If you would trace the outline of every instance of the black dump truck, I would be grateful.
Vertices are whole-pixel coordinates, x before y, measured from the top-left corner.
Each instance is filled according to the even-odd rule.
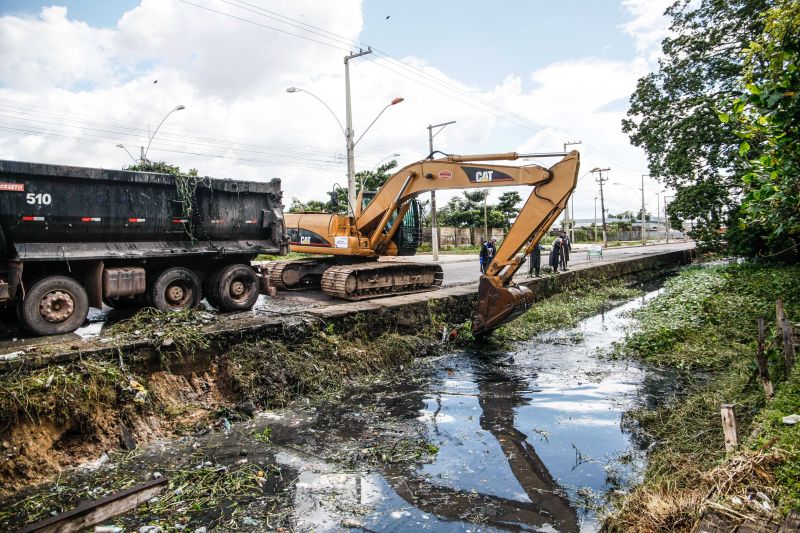
[[[16,305],[18,317],[26,328],[40,336],[72,332],[83,324],[90,307],[140,305],[167,311],[197,306],[203,298],[220,311],[243,311],[253,307],[260,293],[270,290],[265,278],[249,264],[258,254],[286,255],[289,246],[284,229],[280,180],[256,182],[18,162],[0,160],[0,305]]]

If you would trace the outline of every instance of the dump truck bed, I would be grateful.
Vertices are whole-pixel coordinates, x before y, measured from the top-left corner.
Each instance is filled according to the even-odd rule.
[[[261,182],[208,178],[195,178],[154,173],[20,162],[0,160],[0,257],[26,261],[122,259],[192,255],[249,255],[286,253],[287,243],[284,234],[280,179]]]

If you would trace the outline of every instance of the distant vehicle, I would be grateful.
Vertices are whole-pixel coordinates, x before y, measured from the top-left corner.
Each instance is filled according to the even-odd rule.
[[[140,305],[171,312],[197,306],[203,298],[220,311],[243,311],[253,307],[261,291],[268,289],[268,280],[249,264],[259,254],[286,255],[289,241],[285,235],[280,180],[254,182],[31,163],[0,160],[0,305],[16,305],[19,318],[27,329],[42,336],[72,332],[84,323],[89,307]]]

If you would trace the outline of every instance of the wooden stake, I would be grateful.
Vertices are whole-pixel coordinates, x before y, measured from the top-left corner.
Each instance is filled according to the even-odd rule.
[[[768,366],[765,354],[765,321],[763,317],[758,317],[758,344],[756,358],[758,367],[759,375],[761,379],[765,394],[768,399],[773,397],[774,391],[769,375]]]
[[[782,321],[785,315],[784,309],[784,305],[782,299],[777,299],[775,303],[776,313],[776,334],[778,342],[780,343],[781,337],[782,325]]]
[[[795,354],[792,336],[792,327],[788,320],[784,317],[781,321],[781,327],[783,342],[783,347],[785,363],[785,369],[787,380],[794,364]]]
[[[721,412],[726,452],[732,452],[739,444],[734,408],[734,404],[722,404],[721,408]]]

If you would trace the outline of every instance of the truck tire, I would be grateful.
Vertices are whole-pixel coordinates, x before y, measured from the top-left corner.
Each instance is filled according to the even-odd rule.
[[[259,280],[255,272],[250,266],[242,264],[233,264],[222,268],[215,277],[215,281],[211,287],[212,298],[218,303],[218,309],[223,312],[242,311],[250,310],[257,301],[259,294]]]
[[[210,305],[215,309],[219,309],[220,304],[215,295],[214,287],[218,281],[219,275],[224,267],[213,271],[203,280],[203,294]]]
[[[148,291],[148,299],[150,304],[157,309],[166,312],[180,311],[189,308],[197,307],[202,299],[201,285],[198,278],[191,270],[181,267],[172,267],[164,270],[155,277]]]
[[[50,276],[37,281],[27,292],[24,299],[19,303],[19,316],[24,326],[31,331],[39,335],[53,335],[73,332],[81,326],[86,319],[89,307],[87,294],[84,288],[74,279],[64,276]]]

